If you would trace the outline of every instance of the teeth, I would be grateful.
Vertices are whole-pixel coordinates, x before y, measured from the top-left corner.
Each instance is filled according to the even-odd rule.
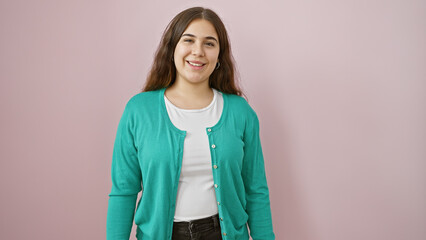
[[[204,64],[198,64],[187,61],[190,62],[188,63],[194,66],[202,66]]]

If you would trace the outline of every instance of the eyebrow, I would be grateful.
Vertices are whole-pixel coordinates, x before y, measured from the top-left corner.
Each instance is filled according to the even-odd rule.
[[[208,36],[204,38],[209,39],[216,41],[218,43],[217,39],[212,36]],[[185,36],[194,37],[195,39],[196,36],[192,34],[186,33],[187,34],[183,34],[182,37]]]

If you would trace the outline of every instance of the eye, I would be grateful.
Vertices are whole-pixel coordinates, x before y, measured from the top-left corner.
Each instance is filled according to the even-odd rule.
[[[184,39],[184,42],[192,42],[194,40],[190,39]]]
[[[215,45],[215,44],[211,42],[209,42],[205,43],[209,46],[214,47]]]

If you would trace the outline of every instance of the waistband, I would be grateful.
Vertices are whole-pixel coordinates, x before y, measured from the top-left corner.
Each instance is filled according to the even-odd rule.
[[[197,227],[207,224],[212,224],[216,229],[219,225],[219,214],[215,214],[215,215],[208,217],[205,218],[188,221],[178,222],[174,222],[174,227],[179,228],[183,228],[187,229],[189,228],[193,230],[197,230]]]

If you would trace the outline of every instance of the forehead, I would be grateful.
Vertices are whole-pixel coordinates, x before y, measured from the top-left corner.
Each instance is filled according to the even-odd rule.
[[[212,36],[217,38],[217,33],[212,23],[204,19],[194,19],[188,26],[183,33],[183,34],[188,33],[192,34],[199,38],[203,38],[208,36]]]

